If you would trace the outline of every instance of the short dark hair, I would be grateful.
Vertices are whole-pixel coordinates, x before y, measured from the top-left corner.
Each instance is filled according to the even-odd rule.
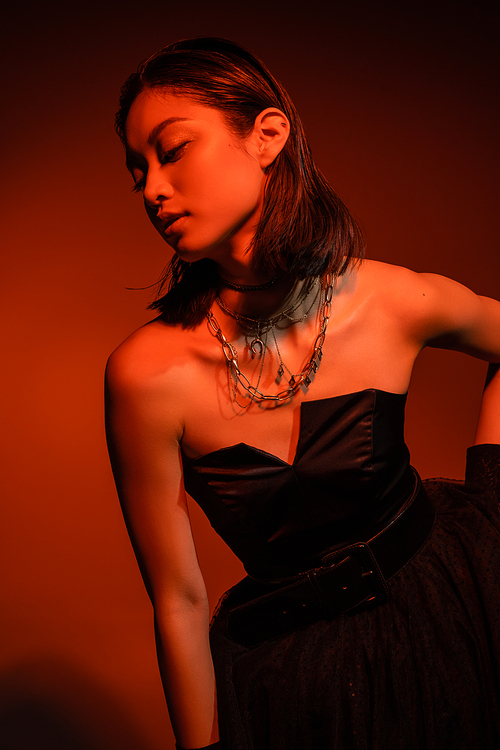
[[[143,90],[163,89],[189,97],[198,103],[220,110],[231,133],[243,139],[249,135],[260,112],[269,107],[276,107],[286,115],[290,122],[290,135],[284,148],[269,167],[261,217],[250,247],[254,269],[271,274],[291,274],[300,279],[322,275],[329,272],[335,275],[343,274],[352,260],[363,256],[364,243],[360,227],[315,164],[298,114],[287,92],[258,58],[237,44],[223,39],[206,37],[180,41],[165,47],[140,64],[137,71],[130,76],[122,88],[116,122],[116,131],[124,143],[127,116],[134,101]],[[212,303],[217,285],[217,276],[211,260],[202,260],[191,264],[179,259],[175,254],[159,282],[158,297],[150,307],[161,311],[168,320],[190,326],[199,323]]]

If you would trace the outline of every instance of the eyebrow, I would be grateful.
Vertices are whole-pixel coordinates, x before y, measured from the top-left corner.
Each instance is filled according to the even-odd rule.
[[[181,121],[190,121],[191,118],[173,116],[161,122],[152,129],[147,140],[148,145],[152,146],[156,139],[165,128],[174,123]],[[125,162],[127,169],[131,170],[134,165],[134,157],[139,156],[126,145],[126,162]]]
[[[148,145],[152,146],[156,139],[165,128],[172,124],[176,122],[189,120],[191,118],[181,117],[177,117],[173,116],[161,122],[152,129],[149,135],[148,140]]]

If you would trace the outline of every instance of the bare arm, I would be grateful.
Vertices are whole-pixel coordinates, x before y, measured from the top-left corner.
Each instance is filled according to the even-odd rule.
[[[361,280],[360,289],[368,299],[371,295],[375,301],[374,311],[384,325],[388,319],[395,322],[398,333],[402,335],[401,343],[409,343],[415,355],[426,346],[460,351],[492,363],[500,363],[500,301],[479,295],[454,280],[433,273],[416,273],[406,268],[370,261],[366,261],[366,278]]]
[[[472,291],[452,280],[432,274],[412,274],[412,294],[408,297],[413,300],[413,309],[419,311],[417,317],[419,329],[422,333],[422,344],[434,347],[445,348],[462,351],[490,362],[480,412],[475,440],[475,444],[490,443],[500,443],[500,301],[475,295]]]
[[[461,351],[492,363],[500,363],[500,301],[477,295],[469,289],[451,279],[433,274],[418,274],[421,281],[421,302],[423,321],[424,345]]]
[[[482,400],[475,440],[475,445],[491,443],[495,443],[500,444],[500,365],[490,365],[488,371],[485,387]]]
[[[182,477],[179,442],[182,435],[182,426],[176,415],[176,405],[169,393],[168,376],[147,365],[147,351],[126,343],[112,355],[108,364],[106,378],[106,422],[109,451],[116,483],[126,523],[146,587],[153,605],[159,665],[170,715],[177,741],[184,747],[203,747],[218,739],[215,681],[208,637],[209,611],[205,587],[199,567],[191,531]]]
[[[494,299],[478,296],[463,286],[443,277],[425,274],[425,279],[429,284],[431,301],[435,310],[434,317],[429,323],[430,336],[427,342],[430,346],[455,349],[486,360],[490,362],[483,395],[475,440],[475,444],[490,443],[500,443],[500,302]]]
[[[433,274],[419,274],[401,267],[373,264],[374,285],[382,290],[381,296],[389,305],[391,318],[397,320],[404,333],[404,341],[412,341],[415,354],[425,346],[449,349],[460,351],[490,362],[475,442],[480,443],[500,443],[500,301],[474,294],[471,290],[448,278]]]

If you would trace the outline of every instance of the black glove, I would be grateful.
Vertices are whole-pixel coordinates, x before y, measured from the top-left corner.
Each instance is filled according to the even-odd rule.
[[[222,745],[221,747],[220,739],[219,741],[203,747],[204,748],[193,748],[189,750],[222,750]],[[187,749],[181,747],[177,742],[176,744],[176,750],[185,750]]]

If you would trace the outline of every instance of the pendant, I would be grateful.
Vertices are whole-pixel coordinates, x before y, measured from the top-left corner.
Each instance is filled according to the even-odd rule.
[[[283,364],[280,364],[280,365],[277,372],[277,376],[275,380],[276,384],[279,385],[284,374],[284,369]]]
[[[261,356],[262,355],[264,348],[264,342],[258,337],[256,337],[251,343],[250,348],[253,355],[259,354],[257,355]]]

